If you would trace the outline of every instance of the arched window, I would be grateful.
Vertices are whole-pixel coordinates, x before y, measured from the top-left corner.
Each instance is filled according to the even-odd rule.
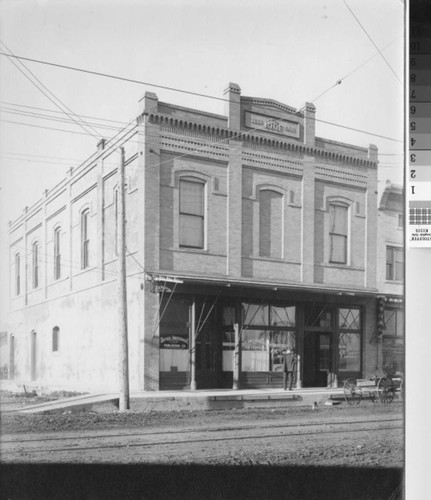
[[[205,245],[205,182],[199,179],[186,177],[188,178],[181,178],[179,184],[179,246],[191,248],[203,249]]]
[[[39,246],[37,241],[33,243],[32,248],[32,283],[33,289],[37,288],[39,285]]]
[[[348,213],[349,207],[346,205],[336,203],[329,205],[330,227],[329,231],[330,241],[330,252],[329,261],[333,263],[347,264],[348,246]]]
[[[59,334],[60,330],[58,326],[55,326],[52,331],[52,350],[53,352],[57,352],[59,349]]]
[[[261,257],[282,258],[283,246],[283,194],[269,189],[263,189],[259,191],[259,254]]]
[[[89,217],[89,209],[85,209],[81,214],[81,269],[86,269],[89,265],[89,233],[88,229]]]
[[[61,229],[62,228],[58,227],[54,230],[54,239],[53,237],[54,243],[54,280],[57,280],[61,278]]]
[[[20,255],[18,252],[15,256],[15,293],[16,295],[20,295],[21,278],[20,259]]]

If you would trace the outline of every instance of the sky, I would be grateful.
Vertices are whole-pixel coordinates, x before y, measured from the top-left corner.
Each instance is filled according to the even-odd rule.
[[[77,166],[94,152],[99,138],[108,138],[140,113],[139,101],[147,90],[155,92],[161,101],[223,114],[225,104],[219,100],[158,88],[159,85],[221,98],[228,82],[239,83],[243,95],[274,99],[299,109],[306,101],[315,103],[317,119],[341,125],[335,126],[317,122],[315,135],[367,147],[371,143],[377,145],[380,153],[379,191],[387,180],[403,183],[403,53],[404,35],[403,2],[394,0],[347,0],[314,0],[299,1],[281,0],[103,0],[0,0],[0,52],[141,81],[152,85],[137,84],[33,62],[0,56],[0,230],[1,312],[6,305],[8,249],[7,221],[16,219],[26,207],[35,203],[45,190],[60,181],[71,166]],[[48,90],[73,112],[85,118],[98,132],[95,136],[84,131],[47,98]],[[29,70],[38,79],[37,87],[24,76]],[[346,127],[368,132],[351,131]]]

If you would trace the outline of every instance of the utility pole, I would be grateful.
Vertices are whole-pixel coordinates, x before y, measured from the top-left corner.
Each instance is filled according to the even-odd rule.
[[[126,233],[125,228],[126,224],[125,219],[125,152],[124,147],[121,147],[121,161],[119,170],[118,209],[118,269],[119,273],[118,290],[119,345],[119,383],[120,387],[119,402],[119,410],[124,411],[130,409],[129,392],[129,377],[128,354],[128,334],[127,311],[127,292],[126,269],[126,243],[125,239]]]

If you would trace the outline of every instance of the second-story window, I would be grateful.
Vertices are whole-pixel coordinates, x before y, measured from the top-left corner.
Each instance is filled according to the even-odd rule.
[[[89,265],[89,236],[88,232],[89,214],[89,209],[87,209],[82,212],[81,217],[81,269],[86,269]]]
[[[348,234],[348,206],[332,204],[329,206],[330,224],[330,228],[329,232],[330,240],[330,248],[329,261],[333,263],[347,264]]]
[[[403,249],[399,247],[387,246],[386,249],[386,280],[400,281],[403,280],[404,274],[404,262]]]
[[[20,255],[18,252],[15,256],[15,293],[16,295],[20,295],[21,278],[20,259]]]
[[[181,179],[179,185],[179,247],[203,249],[205,244],[205,183],[197,179]]]
[[[34,242],[32,246],[32,284],[33,288],[37,288],[39,285],[39,249],[38,242]]]
[[[54,231],[54,280],[57,280],[61,278],[61,245],[60,247],[61,241],[61,228],[57,227]]]
[[[283,238],[283,198],[282,194],[272,190],[265,189],[259,192],[259,254],[261,257],[282,258]]]

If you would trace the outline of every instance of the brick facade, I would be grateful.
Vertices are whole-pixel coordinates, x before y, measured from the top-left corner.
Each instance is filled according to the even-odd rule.
[[[142,111],[135,124],[116,142],[102,142],[96,154],[51,190],[36,204],[10,225],[11,287],[11,313],[16,383],[28,382],[33,363],[37,363],[34,385],[92,390],[98,388],[115,389],[117,382],[116,300],[117,252],[115,238],[117,171],[120,144],[126,149],[126,196],[130,374],[131,390],[157,390],[161,386],[159,369],[160,301],[162,293],[156,289],[159,282],[171,293],[175,285],[162,282],[167,275],[183,282],[177,289],[191,294],[196,284],[208,287],[201,293],[218,296],[218,286],[229,287],[241,286],[243,297],[251,286],[253,290],[280,289],[288,298],[296,289],[298,300],[326,302],[344,307],[346,300],[361,307],[363,312],[362,345],[362,375],[371,375],[375,368],[375,349],[368,343],[375,330],[376,315],[377,271],[383,268],[377,260],[377,149],[373,146],[364,148],[315,137],[315,107],[307,102],[302,113],[274,100],[241,96],[240,86],[230,83],[225,92],[226,114],[217,115],[160,102],[155,94],[147,93],[142,101]],[[191,178],[204,184],[204,248],[180,247],[179,182]],[[338,203],[347,208],[346,262],[333,263],[330,256],[331,205]],[[55,281],[53,271],[53,233],[57,227],[61,233],[61,278]],[[89,267],[82,269],[82,239],[81,216],[88,209]],[[36,240],[40,245],[39,286],[32,288],[32,245]],[[60,349],[54,354],[49,346],[53,326],[60,327]],[[16,293],[16,254],[21,257],[20,292]],[[31,331],[37,333],[37,351],[30,355]],[[263,212],[262,200],[265,193],[273,193],[268,198],[268,214]]]

